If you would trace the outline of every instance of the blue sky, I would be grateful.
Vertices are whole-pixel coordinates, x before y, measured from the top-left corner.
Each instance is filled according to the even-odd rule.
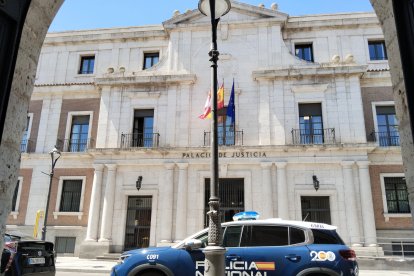
[[[119,0],[115,1],[111,0],[66,0],[54,20],[49,30],[53,32],[60,31],[89,29],[115,27],[160,24],[171,17],[174,10],[178,10],[183,13],[188,9],[196,9],[198,4],[198,0]],[[279,10],[290,15],[320,14],[325,13],[353,12],[360,11],[372,11],[372,7],[369,0],[262,0],[240,0],[238,1],[254,5],[262,3],[267,7],[276,2],[279,6]]]

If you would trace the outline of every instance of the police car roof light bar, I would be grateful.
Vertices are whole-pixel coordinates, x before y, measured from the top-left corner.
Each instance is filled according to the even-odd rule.
[[[259,219],[260,214],[255,211],[246,211],[244,212],[240,212],[234,215],[233,218],[234,221],[251,220],[255,220]]]

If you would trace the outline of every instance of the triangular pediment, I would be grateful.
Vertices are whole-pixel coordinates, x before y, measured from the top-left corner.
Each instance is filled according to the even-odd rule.
[[[235,1],[231,1],[232,6],[230,12],[224,16],[221,20],[228,23],[235,22],[243,22],[250,21],[252,22],[260,20],[266,20],[266,19],[282,23],[286,21],[288,17],[288,15],[277,10],[263,7],[255,6]],[[166,29],[173,28],[181,25],[204,24],[210,24],[210,18],[204,15],[197,9],[195,9],[182,14],[178,14],[172,18],[162,23]]]

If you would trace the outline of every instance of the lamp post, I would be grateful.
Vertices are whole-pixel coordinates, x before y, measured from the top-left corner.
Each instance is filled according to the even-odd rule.
[[[211,131],[211,175],[210,186],[209,211],[208,213],[209,219],[208,246],[204,249],[205,257],[204,275],[209,276],[220,276],[225,275],[225,264],[224,260],[225,250],[221,245],[221,226],[219,206],[220,204],[218,194],[219,179],[218,172],[218,158],[217,109],[217,64],[219,53],[217,49],[217,26],[221,17],[229,12],[231,5],[230,0],[200,0],[198,4],[198,8],[203,15],[210,16],[212,31],[212,38],[211,49],[209,53],[211,64],[211,85],[213,97]]]
[[[44,223],[42,229],[42,241],[45,241],[46,238],[47,224],[48,211],[49,207],[50,195],[52,184],[54,173],[54,169],[57,161],[60,157],[61,156],[61,152],[54,145],[54,147],[49,153],[51,157],[51,171],[49,175],[50,179],[49,187],[47,197],[47,201],[45,211],[44,219]]]

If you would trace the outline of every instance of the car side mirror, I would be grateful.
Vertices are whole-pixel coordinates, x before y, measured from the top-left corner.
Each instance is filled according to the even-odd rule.
[[[202,241],[197,239],[190,239],[186,241],[185,240],[184,246],[186,250],[190,250],[189,251],[198,249],[202,247]]]

